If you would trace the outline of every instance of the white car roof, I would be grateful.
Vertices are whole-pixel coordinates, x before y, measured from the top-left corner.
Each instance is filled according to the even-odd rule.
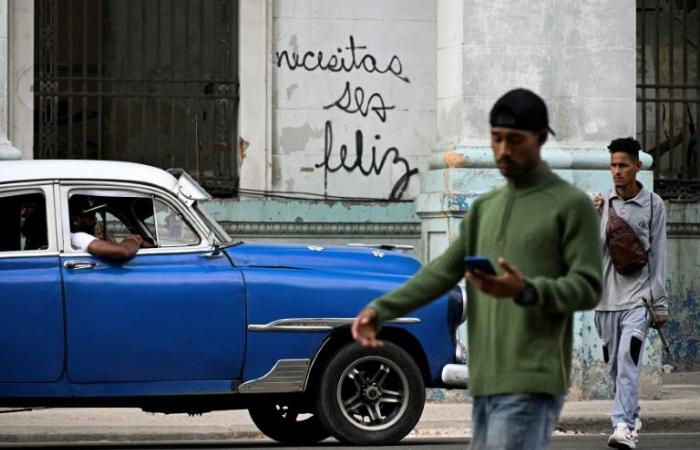
[[[117,161],[80,160],[19,160],[15,161],[0,161],[0,183],[45,180],[83,180],[120,181],[145,183],[161,187],[171,192],[177,192],[177,179],[169,173],[156,167],[136,163]]]

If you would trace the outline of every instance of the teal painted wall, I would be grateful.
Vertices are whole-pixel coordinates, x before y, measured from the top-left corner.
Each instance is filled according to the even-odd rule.
[[[670,301],[670,320],[665,330],[668,336],[671,355],[664,355],[664,363],[674,366],[676,371],[696,371],[700,369],[700,203],[675,203],[666,201],[668,229],[668,274],[667,285]]]
[[[407,253],[420,257],[422,249],[420,234],[420,219],[416,216],[414,202],[388,203],[370,203],[297,200],[255,200],[251,199],[235,200],[218,199],[207,203],[207,209],[224,227],[234,239],[246,241],[291,242],[344,245],[350,243],[389,244],[411,245],[415,247]]]

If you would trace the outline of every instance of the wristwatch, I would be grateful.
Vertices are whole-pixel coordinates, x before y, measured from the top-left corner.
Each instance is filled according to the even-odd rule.
[[[537,292],[534,286],[529,282],[525,280],[525,285],[521,289],[518,294],[514,299],[515,303],[522,306],[531,306],[537,303]]]

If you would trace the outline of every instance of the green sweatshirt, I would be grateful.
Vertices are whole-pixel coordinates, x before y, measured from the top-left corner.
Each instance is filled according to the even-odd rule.
[[[369,307],[376,309],[378,329],[387,320],[401,316],[439,297],[452,288],[465,275],[464,257],[468,255],[489,257],[496,266],[497,259],[502,256],[517,268],[537,290],[537,304],[523,307],[510,299],[490,297],[467,283],[468,309],[467,321],[471,394],[475,396],[526,393],[563,394],[568,390],[573,336],[572,312],[596,307],[602,292],[602,260],[597,215],[588,196],[553,173],[545,162],[541,162],[534,170],[517,180],[510,180],[501,188],[477,198],[461,222],[459,236],[442,255],[424,266],[414,277],[401,287],[371,303]]]

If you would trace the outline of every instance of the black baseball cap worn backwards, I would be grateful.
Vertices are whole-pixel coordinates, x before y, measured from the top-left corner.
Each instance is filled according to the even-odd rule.
[[[555,135],[554,131],[549,126],[548,114],[546,105],[542,98],[530,90],[522,88],[518,88],[508,92],[498,99],[492,108],[490,114],[490,125],[493,127],[500,127],[517,129],[535,132],[546,128],[550,134]]]

